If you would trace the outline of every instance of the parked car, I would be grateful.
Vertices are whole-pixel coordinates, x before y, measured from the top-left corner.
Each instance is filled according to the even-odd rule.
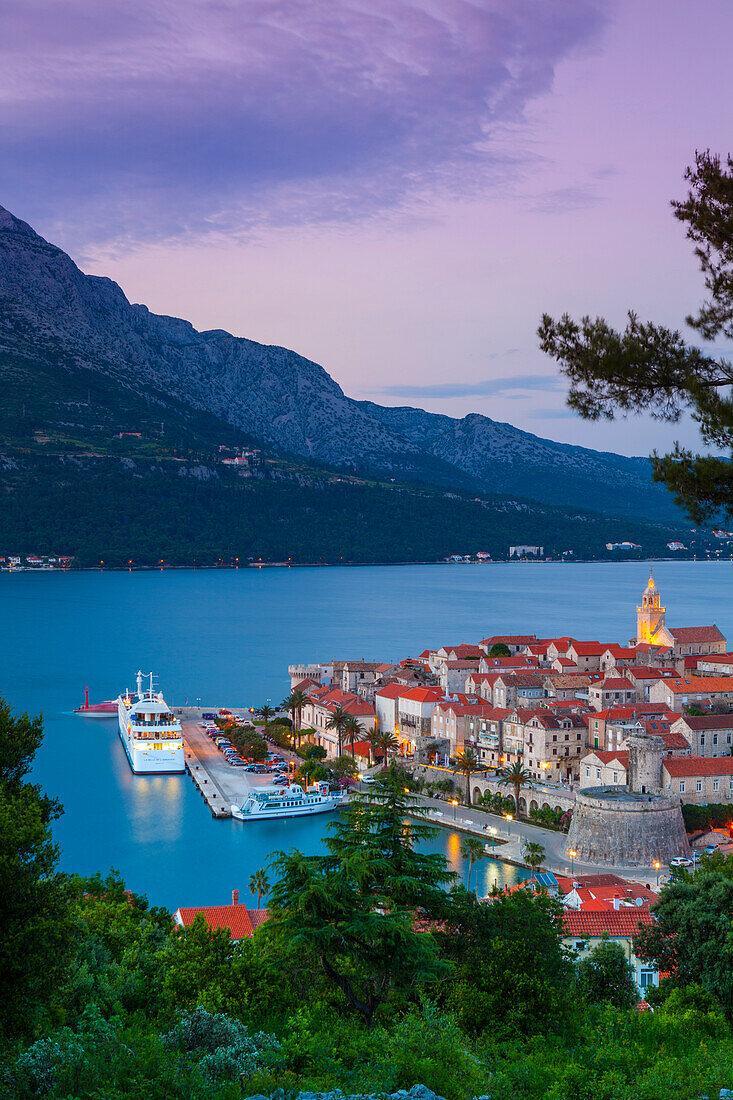
[[[691,858],[680,856],[682,857],[675,857],[669,860],[669,867],[685,867],[693,865],[693,861]]]
[[[709,855],[712,854],[718,850],[718,844],[709,844],[704,847],[703,850],[704,853]]]
[[[361,782],[367,784],[373,784],[377,781],[371,776],[366,775],[361,778]]]

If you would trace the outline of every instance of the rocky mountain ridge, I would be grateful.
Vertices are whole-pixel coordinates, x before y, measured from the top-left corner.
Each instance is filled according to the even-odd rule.
[[[459,420],[413,408],[391,408],[351,399],[321,366],[285,348],[265,345],[218,330],[199,332],[186,320],[153,314],[146,306],[132,304],[113,280],[84,274],[62,250],[44,240],[31,227],[0,206],[0,353],[58,365],[59,370],[83,369],[101,373],[132,392],[164,405],[170,401],[213,415],[279,451],[338,466],[468,490],[517,493],[547,503],[592,508],[603,512],[669,519],[679,516],[666,490],[652,483],[649,462],[555,443],[475,413]]]

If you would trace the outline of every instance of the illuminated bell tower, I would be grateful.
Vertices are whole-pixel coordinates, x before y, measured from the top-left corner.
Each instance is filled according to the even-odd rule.
[[[666,607],[661,606],[659,591],[656,586],[651,572],[648,584],[643,594],[642,605],[637,607],[637,643],[646,642],[654,644],[661,644],[656,636],[660,630],[664,628]]]

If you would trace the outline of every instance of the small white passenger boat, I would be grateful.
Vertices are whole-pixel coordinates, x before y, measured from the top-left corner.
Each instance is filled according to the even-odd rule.
[[[252,792],[241,806],[231,805],[232,816],[239,820],[259,820],[300,816],[328,812],[333,810],[344,804],[348,796],[347,791],[331,793],[327,782],[320,782],[306,792],[300,784],[292,783],[283,789],[275,788],[260,788]]]

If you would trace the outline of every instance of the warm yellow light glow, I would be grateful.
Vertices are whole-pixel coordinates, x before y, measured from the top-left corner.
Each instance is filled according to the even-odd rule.
[[[459,804],[457,800],[452,800],[452,804],[453,806],[457,806]]]
[[[659,870],[661,866],[661,864],[659,861],[655,861],[654,864],[654,868],[657,870]]]
[[[505,814],[506,820],[510,821],[513,820],[513,815],[511,814]]]
[[[577,851],[572,849],[568,851],[569,855],[574,858],[577,857]]]

